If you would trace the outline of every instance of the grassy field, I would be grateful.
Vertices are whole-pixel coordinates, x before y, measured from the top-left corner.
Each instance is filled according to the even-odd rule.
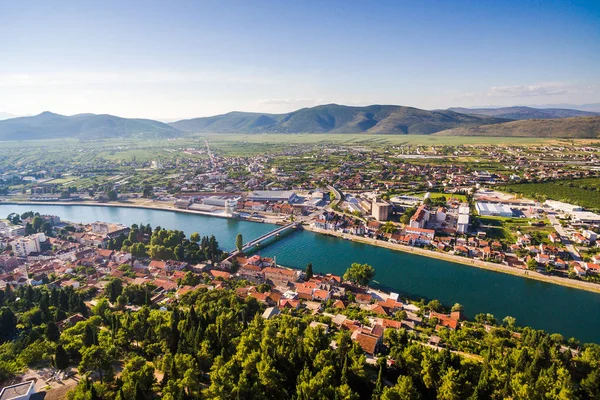
[[[595,210],[600,210],[600,178],[588,178],[584,179],[568,180],[550,182],[517,184],[504,186],[500,189],[521,194],[526,197],[536,198],[540,200],[549,199],[561,201],[578,205],[587,208]]]
[[[545,225],[540,227],[529,225],[532,220],[521,218],[491,217],[478,217],[478,219],[482,225],[488,226],[488,237],[492,239],[497,239],[509,244],[515,243],[517,238],[517,231],[519,231],[523,234],[528,234],[532,236],[535,241],[546,244],[551,244],[547,236],[555,230],[550,225],[546,219]],[[534,222],[539,222],[541,221],[534,220]]]

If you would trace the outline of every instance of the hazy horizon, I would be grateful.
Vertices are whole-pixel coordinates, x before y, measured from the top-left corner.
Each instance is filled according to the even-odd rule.
[[[395,104],[425,109],[472,108],[554,104],[581,105],[600,102],[600,4],[595,2],[545,3],[527,2],[507,3],[466,1],[455,4],[425,1],[417,4],[394,2],[341,2],[212,1],[169,4],[161,2],[62,2],[56,5],[36,0],[12,3],[0,2],[2,49],[3,62],[0,66],[0,112],[18,115],[36,115],[45,110],[67,115],[87,112],[168,121],[240,111],[278,113],[330,103],[358,106],[374,104]]]

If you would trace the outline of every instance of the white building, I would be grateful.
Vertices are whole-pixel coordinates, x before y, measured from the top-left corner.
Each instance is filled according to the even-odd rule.
[[[42,233],[37,233],[37,234],[26,237],[19,238],[12,243],[13,250],[15,254],[20,257],[27,257],[31,253],[37,252],[37,253],[41,252],[41,243],[46,241],[46,236]]]
[[[511,208],[505,205],[501,204],[488,203],[480,202],[476,202],[476,209],[479,215],[484,216],[495,216],[508,217],[512,217],[513,215]]]
[[[457,223],[457,232],[463,234],[467,232],[470,218],[469,214],[459,214],[458,220]]]
[[[16,225],[14,226],[6,225],[2,228],[0,228],[0,235],[11,238],[17,236],[23,236],[25,233],[25,228],[24,226]]]
[[[468,226],[470,222],[470,208],[468,204],[464,203],[459,206],[459,216],[457,222],[457,232],[463,234],[467,232],[468,230]]]
[[[205,205],[209,205],[221,207],[225,207],[228,205],[232,207],[236,207],[237,203],[240,198],[239,197],[221,196],[211,196],[204,199],[203,198],[203,202]]]
[[[546,200],[543,204],[554,210],[563,212],[567,213],[571,213],[577,211],[582,211],[583,209],[582,207],[575,205],[558,201],[550,200]]]
[[[28,400],[35,392],[35,381],[31,380],[31,381],[22,382],[14,385],[4,387],[0,392],[0,400]]]
[[[591,224],[600,223],[600,215],[592,212],[586,211],[575,211],[570,213],[572,215],[574,222],[587,224]]]
[[[257,190],[249,193],[246,200],[264,202],[268,201],[273,202],[285,202],[292,203],[296,198],[296,193],[293,191],[271,191]]]

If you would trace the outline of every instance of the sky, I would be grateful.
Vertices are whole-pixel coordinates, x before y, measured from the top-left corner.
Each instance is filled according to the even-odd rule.
[[[600,1],[451,1],[408,0],[404,1],[338,1],[334,0],[272,1],[150,1],[54,1],[0,0],[0,112],[28,116],[47,110],[68,115],[80,113],[107,113],[121,116],[171,120],[220,114],[235,110],[280,113],[327,103],[353,105],[394,104],[426,108],[600,103]]]

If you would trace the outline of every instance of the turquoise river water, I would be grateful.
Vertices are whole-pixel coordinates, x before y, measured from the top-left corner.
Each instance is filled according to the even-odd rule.
[[[518,324],[525,325],[570,337],[575,337],[584,342],[600,342],[600,295],[593,293],[439,260],[367,245],[305,231],[290,232],[261,250],[263,256],[276,256],[278,264],[302,269],[311,261],[315,271],[341,275],[352,262],[368,263],[374,266],[376,270],[374,286],[394,291],[413,299],[439,299],[444,305],[451,305],[457,302],[462,304],[468,317],[481,313],[491,313],[499,320],[508,315],[515,317]],[[58,215],[65,220],[87,223],[97,221],[116,222],[126,224],[141,223],[182,230],[188,235],[197,231],[202,235],[215,235],[222,249],[229,250],[234,248],[235,236],[240,232],[246,242],[274,229],[273,225],[168,211],[119,207],[60,205],[16,205],[2,204],[0,208],[0,216],[4,217],[11,212],[21,213],[31,210],[46,214]]]

